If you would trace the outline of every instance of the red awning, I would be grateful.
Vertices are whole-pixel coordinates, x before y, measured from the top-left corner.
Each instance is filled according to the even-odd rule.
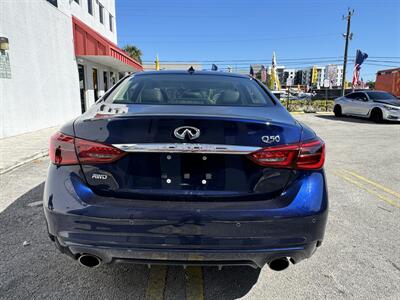
[[[116,69],[119,71],[130,71],[134,72],[143,71],[142,65],[133,59],[124,51],[115,44],[94,30],[78,19],[72,16],[75,56],[85,58],[94,62],[108,66]]]

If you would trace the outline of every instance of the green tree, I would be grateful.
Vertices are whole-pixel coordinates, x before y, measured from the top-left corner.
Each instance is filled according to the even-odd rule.
[[[142,52],[138,47],[137,47],[133,45],[128,45],[130,44],[123,46],[123,50],[128,53],[129,56],[140,63],[142,63],[142,58],[141,60]]]
[[[371,89],[375,89],[375,81],[367,81],[366,85]]]

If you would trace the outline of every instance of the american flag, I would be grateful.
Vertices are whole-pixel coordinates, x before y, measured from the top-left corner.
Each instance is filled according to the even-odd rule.
[[[368,58],[368,54],[367,53],[363,53],[362,51],[358,49],[356,53],[355,65],[354,68],[353,73],[352,84],[353,88],[361,83],[360,78],[360,71],[362,63]]]

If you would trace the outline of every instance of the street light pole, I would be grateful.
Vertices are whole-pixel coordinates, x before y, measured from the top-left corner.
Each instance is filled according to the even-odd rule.
[[[342,96],[344,96],[345,92],[345,84],[347,60],[348,52],[348,48],[349,40],[353,39],[352,38],[352,33],[350,33],[351,18],[354,13],[354,9],[350,10],[350,8],[349,7],[347,16],[343,16],[343,19],[347,19],[347,31],[345,35],[344,36],[346,40],[345,41],[345,45],[344,60],[343,65],[342,84]]]

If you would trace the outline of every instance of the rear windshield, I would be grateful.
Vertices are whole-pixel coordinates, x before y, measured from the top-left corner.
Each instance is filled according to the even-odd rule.
[[[248,78],[199,74],[150,74],[146,75],[134,76],[126,80],[111,93],[106,101],[118,104],[138,104],[161,105],[182,105],[225,106],[271,106],[275,104],[270,97],[259,85],[255,80]]]

